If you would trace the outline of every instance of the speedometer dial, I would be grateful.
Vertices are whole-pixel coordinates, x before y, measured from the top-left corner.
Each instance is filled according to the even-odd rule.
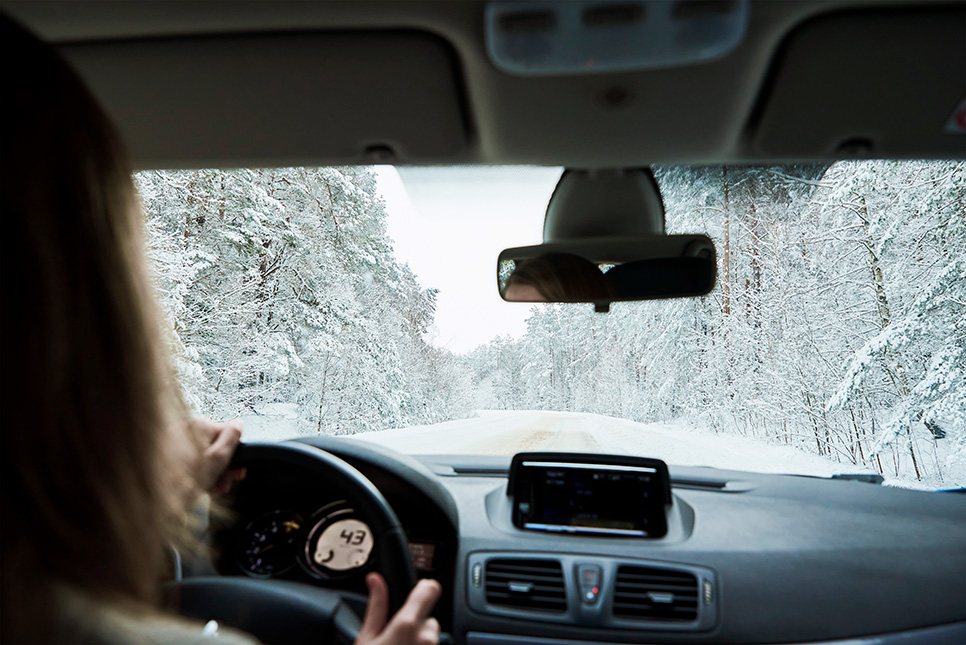
[[[326,508],[317,514],[305,545],[304,557],[310,571],[316,575],[325,578],[339,577],[353,573],[367,564],[374,546],[374,539],[370,527],[363,521],[357,518],[353,510],[340,503]]]
[[[248,525],[243,533],[239,551],[239,564],[246,573],[258,577],[268,577],[284,573],[293,567],[297,560],[298,546],[303,520],[298,514],[288,511],[274,511],[257,518]]]
[[[345,571],[363,566],[367,562],[373,546],[373,540],[370,528],[362,521],[355,519],[344,519],[335,522],[327,526],[321,533],[316,540],[312,559],[315,564],[337,571]]]

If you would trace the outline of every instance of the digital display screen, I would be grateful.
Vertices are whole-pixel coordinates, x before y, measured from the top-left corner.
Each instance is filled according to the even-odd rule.
[[[523,529],[636,537],[662,537],[667,531],[665,504],[668,484],[666,470],[646,465],[623,465],[532,460],[520,462],[514,474],[514,524]]]
[[[436,545],[429,543],[423,543],[409,542],[409,548],[414,568],[418,570],[427,571],[432,571]]]

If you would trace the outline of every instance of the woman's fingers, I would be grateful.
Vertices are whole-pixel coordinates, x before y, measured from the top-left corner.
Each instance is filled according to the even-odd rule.
[[[438,645],[440,634],[440,626],[438,622],[435,618],[431,617],[424,621],[423,625],[415,641],[419,645]]]
[[[247,475],[247,468],[228,469],[220,475],[215,483],[210,489],[210,493],[215,496],[220,496],[228,494],[236,482],[243,481]]]
[[[376,645],[401,643],[436,644],[439,638],[440,629],[438,621],[428,616],[441,594],[441,586],[437,581],[426,579],[419,581],[410,593],[403,607],[386,623],[388,615],[388,588],[382,576],[371,573],[367,578],[370,594],[369,602],[359,635],[356,640],[357,645],[366,644]]]
[[[202,418],[191,419],[190,425],[193,431],[199,433],[206,446],[204,450],[199,482],[203,489],[217,496],[229,492],[233,483],[245,478],[244,469],[226,470],[241,440],[241,421],[236,419],[227,423],[218,423]]]
[[[240,442],[241,436],[241,427],[240,422],[231,422],[233,423],[218,424],[206,453],[225,460],[224,466],[226,468],[235,449]]]
[[[357,640],[359,643],[373,641],[385,627],[388,617],[388,587],[382,576],[377,573],[371,573],[365,578],[369,591],[369,598],[362,624]]]
[[[440,584],[434,580],[424,579],[419,581],[410,593],[404,605],[392,618],[386,628],[385,632],[395,634],[398,642],[403,642],[407,639],[415,640],[421,631],[424,623],[428,617],[439,597],[441,592]]]

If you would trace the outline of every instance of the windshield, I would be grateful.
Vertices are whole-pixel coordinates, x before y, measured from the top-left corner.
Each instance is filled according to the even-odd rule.
[[[171,344],[185,397],[195,412],[214,418],[243,417],[248,441],[318,434],[351,435],[411,454],[511,454],[526,450],[590,451],[656,457],[675,464],[825,476],[846,472],[875,472],[898,484],[935,488],[966,486],[966,165],[954,162],[866,161],[761,167],[656,167],[670,233],[708,233],[718,248],[718,284],[706,298],[613,304],[610,314],[594,313],[592,305],[506,303],[498,297],[495,275],[497,255],[504,247],[540,243],[545,208],[561,168],[308,168],[143,172],[138,174],[160,302],[172,329]]]

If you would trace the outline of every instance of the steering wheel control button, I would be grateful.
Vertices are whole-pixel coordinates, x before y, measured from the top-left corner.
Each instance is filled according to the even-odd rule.
[[[582,602],[586,604],[595,604],[600,594],[600,590],[602,583],[602,571],[600,565],[590,564],[578,564],[576,567],[579,590]]]

